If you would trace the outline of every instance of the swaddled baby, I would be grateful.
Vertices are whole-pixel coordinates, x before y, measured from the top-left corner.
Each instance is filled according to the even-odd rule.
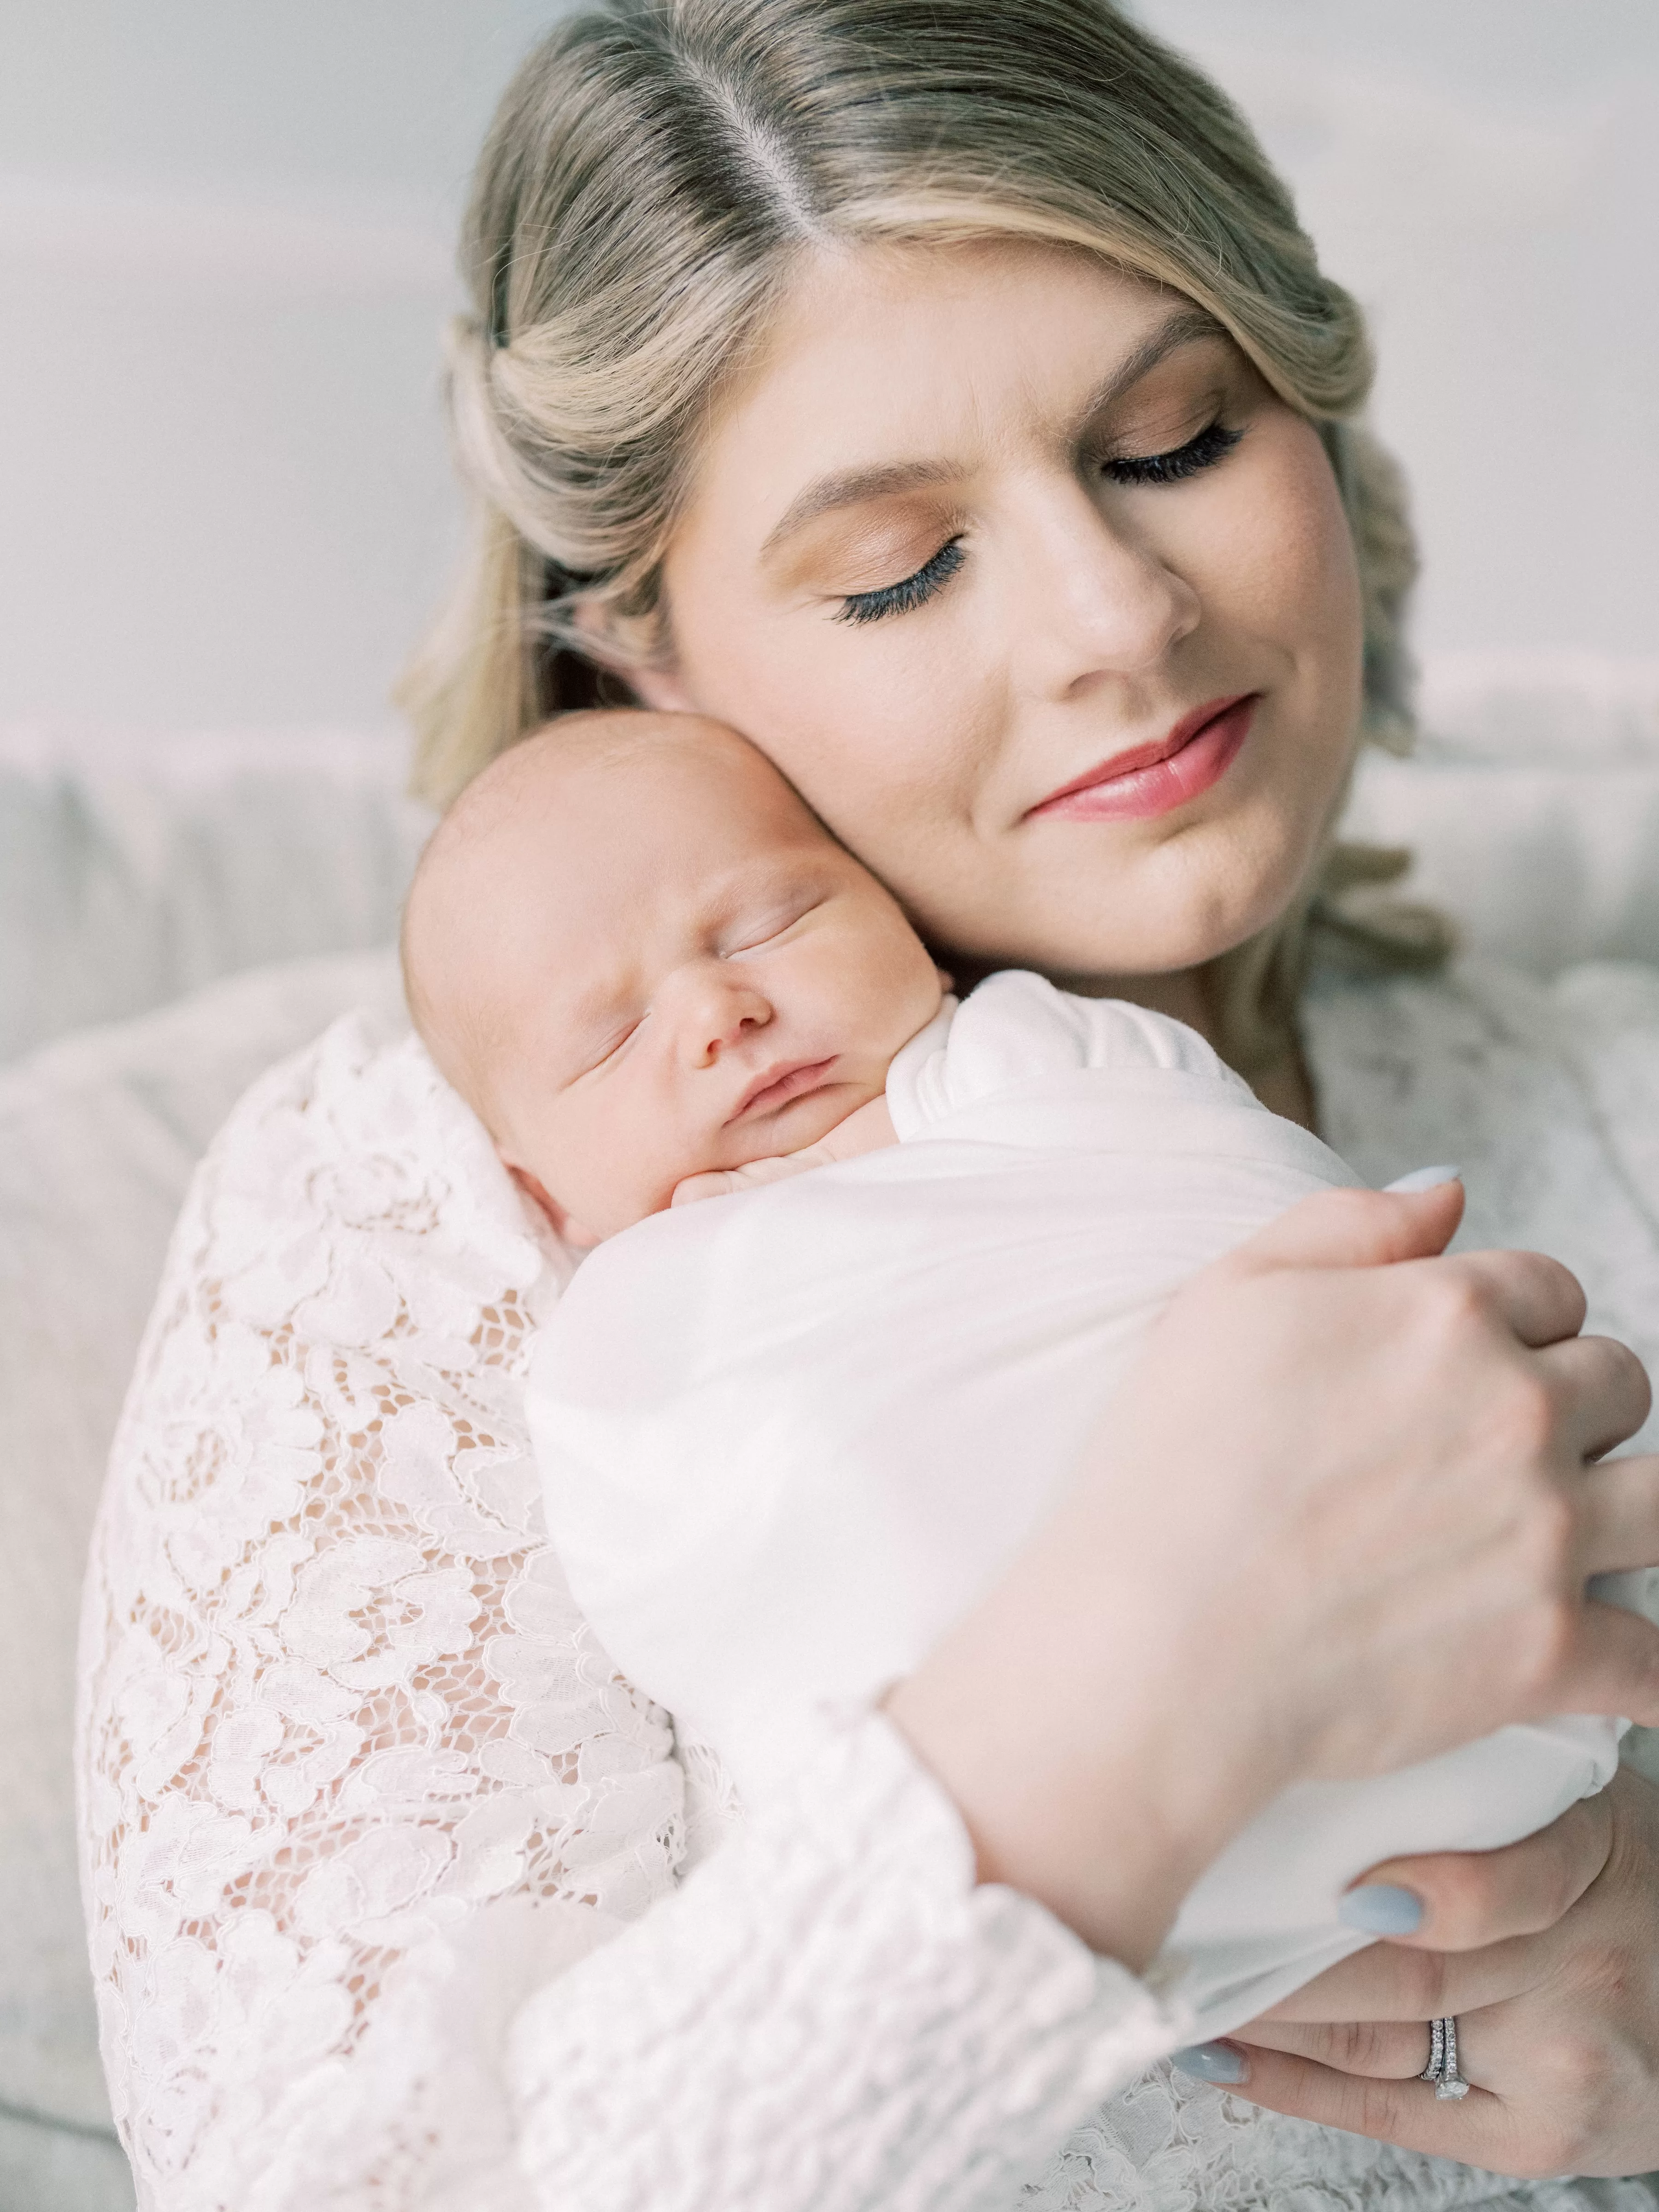
[[[424,856],[405,919],[410,1008],[439,1065],[475,1106],[512,1173],[568,1240],[596,1245],[534,1351],[528,1400],[551,1535],[576,1599],[622,1670],[718,1750],[751,1802],[774,1789],[807,1751],[826,1711],[874,1701],[995,1581],[1064,1486],[1144,1330],[1181,1282],[1300,1198],[1356,1179],[1316,1137],[1268,1112],[1190,1029],[1128,1004],[1073,997],[1026,973],[994,975],[958,1006],[894,899],[828,834],[764,758],[733,733],[690,716],[573,716],[504,756],[462,795]],[[1202,2036],[1224,2033],[1368,1940],[1335,1917],[1340,1893],[1369,1866],[1403,1852],[1495,1847],[1540,1827],[1612,1774],[1617,1724],[1572,1717],[1499,1734],[1407,1771],[1358,1784],[1302,1784],[1275,1800],[1201,1878],[1171,1932]]]

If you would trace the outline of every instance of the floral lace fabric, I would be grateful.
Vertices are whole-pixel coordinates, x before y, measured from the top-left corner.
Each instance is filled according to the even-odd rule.
[[[960,1826],[878,1719],[829,1735],[792,1800],[744,1826],[713,1759],[620,1679],[572,1606],[544,1538],[519,1404],[526,1343],[568,1279],[568,1258],[524,1211],[478,1127],[414,1043],[351,1019],[254,1087],[205,1161],[179,1225],[117,1444],[88,1573],[80,1736],[85,1887],[111,2093],[145,2206],[157,2212],[289,2212],[295,2207],[743,2212],[1354,2212],[1386,2204],[1653,2212],[1645,2184],[1512,2185],[1267,2115],[1154,2065],[1180,2039],[1180,2022],[1148,1991],[1011,1893],[975,1888]],[[1330,991],[1310,1011],[1312,1042],[1332,1140],[1373,1181],[1446,1157],[1464,1165],[1475,1240],[1540,1243],[1581,1268],[1597,1293],[1595,1316],[1652,1356],[1642,1317],[1659,1314],[1658,976],[1601,969],[1548,991],[1502,977]]]
[[[878,1719],[833,1738],[784,1818],[727,1842],[734,1810],[712,1753],[677,1748],[668,1717],[620,1679],[573,1606],[544,1539],[520,1404],[525,1350],[571,1266],[521,1205],[481,1130],[418,1047],[350,1018],[250,1092],[204,1164],[180,1220],[116,1445],[93,1549],[82,1630],[79,1765],[89,1936],[112,2100],[146,2208],[280,2212],[292,2207],[820,2207],[1008,2202],[1015,2179],[1077,2111],[1178,2039],[1155,1999],[1022,1899],[975,1888],[960,1826]]]

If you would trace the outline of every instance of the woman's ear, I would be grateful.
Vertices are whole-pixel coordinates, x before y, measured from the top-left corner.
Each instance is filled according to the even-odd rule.
[[[535,1204],[562,1241],[577,1249],[591,1249],[602,1241],[601,1237],[574,1219],[568,1211],[554,1200],[537,1177],[510,1162],[503,1161],[512,1178],[526,1196]]]

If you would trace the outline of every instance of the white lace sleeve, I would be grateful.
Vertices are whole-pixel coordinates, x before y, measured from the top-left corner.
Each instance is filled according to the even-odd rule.
[[[179,1228],[116,1447],[88,1571],[79,1737],[85,1884],[106,2068],[143,2206],[163,2212],[292,2212],[299,2206],[642,2212],[889,2212],[1011,2204],[1020,2179],[1094,2100],[1179,2040],[1179,2027],[1141,1986],[1012,1893],[975,1887],[960,1824],[878,1718],[828,1742],[790,1800],[731,1838],[687,1881],[688,1784],[667,1717],[620,1679],[573,1607],[544,1538],[520,1402],[526,1341],[568,1266],[522,1209],[478,1127],[412,1041],[380,1042],[354,1019],[254,1088],[204,1163]]]

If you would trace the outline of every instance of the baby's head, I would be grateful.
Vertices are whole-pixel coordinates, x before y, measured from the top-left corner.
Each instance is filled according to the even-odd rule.
[[[676,1183],[692,1175],[803,1149],[882,1091],[891,1058],[939,1010],[942,979],[893,897],[827,833],[764,756],[727,728],[692,715],[600,712],[566,717],[502,754],[456,799],[424,852],[405,909],[403,960],[411,1015],[440,1068],[480,1115],[507,1164],[561,1230],[578,1241],[596,1241],[668,1206]]]

